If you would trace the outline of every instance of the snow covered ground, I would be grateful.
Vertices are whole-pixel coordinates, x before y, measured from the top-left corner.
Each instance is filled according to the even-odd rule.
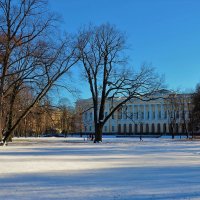
[[[30,138],[26,139],[15,139],[13,143],[5,147],[0,147],[0,200],[76,200],[134,200],[141,199],[145,200],[150,199],[154,200],[191,199],[200,200],[200,141],[173,140],[164,138],[144,138],[144,142],[139,142],[139,138],[106,138],[103,143],[97,144],[78,138],[43,138],[33,139]]]

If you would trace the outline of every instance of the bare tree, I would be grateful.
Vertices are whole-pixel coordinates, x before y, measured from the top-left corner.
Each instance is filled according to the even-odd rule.
[[[180,126],[182,130],[182,133],[187,136],[188,139],[189,137],[189,126],[191,119],[190,113],[191,101],[191,94],[180,94],[178,100],[179,100],[180,114],[180,121],[181,125]]]
[[[169,118],[168,119],[169,126],[169,130],[172,136],[172,139],[174,139],[176,133],[177,135],[179,131],[180,133],[180,138],[182,133],[183,134],[187,136],[187,138],[189,138],[189,134],[188,125],[190,122],[190,114],[191,98],[190,94],[186,94],[175,92],[173,92],[167,96],[165,99],[166,106],[166,110],[168,113]]]
[[[167,105],[166,107],[168,114],[169,131],[172,136],[172,138],[173,140],[177,131],[177,126],[179,126],[178,120],[179,118],[179,111],[180,107],[179,102],[177,96],[177,94],[175,93],[171,93],[165,100],[166,105]]]
[[[79,57],[85,70],[85,76],[89,84],[92,96],[94,117],[95,133],[95,138],[94,142],[102,141],[102,129],[107,120],[123,105],[133,98],[136,98],[146,100],[150,99],[152,94],[159,89],[161,84],[160,77],[157,76],[152,69],[144,65],[138,73],[130,69],[126,69],[125,65],[127,64],[125,55],[126,43],[124,34],[119,31],[115,27],[108,24],[104,24],[99,26],[91,26],[87,29],[80,31],[78,38]],[[110,112],[104,117],[105,104],[109,101],[112,105]]]
[[[75,58],[76,48],[72,39],[69,35],[62,41],[57,37],[55,31],[57,26],[55,22],[56,20],[55,16],[49,13],[46,0],[24,0],[22,1],[0,0],[0,67],[1,71],[0,82],[0,140],[4,134],[3,142],[5,143],[9,137],[19,124],[28,114],[34,107],[47,93],[57,80],[64,74],[78,61],[77,56]],[[14,94],[14,96],[10,95],[10,105],[16,103],[17,96],[24,88],[28,88],[33,98],[27,104],[21,111],[19,116],[13,120],[12,117],[13,113],[10,111],[9,118],[10,118],[9,125],[4,133],[2,128],[4,115],[4,105],[7,103],[6,98],[10,93]],[[16,92],[12,92],[15,87]]]
[[[200,128],[200,84],[197,84],[195,92],[192,95],[192,105],[187,104],[189,105],[188,106],[190,111],[189,119],[190,117],[190,131],[192,132],[192,136],[195,136],[193,135],[197,133],[195,132],[199,132]]]

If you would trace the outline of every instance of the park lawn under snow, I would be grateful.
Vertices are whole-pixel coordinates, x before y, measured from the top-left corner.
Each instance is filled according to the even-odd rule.
[[[200,141],[173,140],[164,138],[154,139],[145,139],[140,143],[138,138],[108,138],[104,139],[103,143],[95,144],[89,141],[85,141],[81,138],[41,138],[33,139],[30,138],[26,139],[14,139],[14,142],[5,147],[0,147],[0,200],[61,200],[116,200],[159,199],[163,200],[168,199],[200,199]]]

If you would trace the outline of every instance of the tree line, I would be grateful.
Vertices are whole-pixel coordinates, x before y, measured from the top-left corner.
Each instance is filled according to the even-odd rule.
[[[170,133],[172,134],[172,138],[175,138],[174,137],[177,132],[176,130],[181,126],[180,128],[182,128],[182,133],[186,135],[187,137],[192,136],[192,138],[199,135],[200,127],[200,86],[198,83],[194,92],[186,93],[185,94],[175,93],[175,92],[168,96],[169,97],[165,100],[169,103],[168,111],[170,122],[169,120],[170,128]]]
[[[68,106],[64,105],[53,106],[53,104],[47,100],[43,100],[38,103],[29,113],[18,125],[16,129],[13,132],[9,140],[10,142],[12,139],[12,137],[29,137],[52,136],[57,136],[57,137],[61,136],[66,137],[70,134],[77,133],[81,132],[81,117],[80,112],[73,107]]]

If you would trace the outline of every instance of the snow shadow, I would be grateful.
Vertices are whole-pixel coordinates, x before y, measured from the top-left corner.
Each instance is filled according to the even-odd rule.
[[[172,152],[181,153],[200,154],[200,148],[199,143],[195,143],[186,142],[183,144],[178,144],[177,142],[169,141],[171,142],[163,143],[141,142],[125,143],[119,143],[113,144],[109,143],[97,144],[83,144],[79,145],[71,143],[64,145],[62,143],[61,147],[56,146],[48,147],[34,147],[25,148],[27,147],[22,148],[18,148],[18,151],[10,149],[7,151],[5,146],[5,150],[0,152],[0,156],[26,156],[24,157],[31,156],[57,156],[55,155],[62,156],[66,155],[68,156],[72,155],[85,156],[90,155],[90,156],[115,155],[126,155],[132,153],[135,155],[143,155],[154,154],[163,153],[161,154]]]
[[[64,171],[44,173],[39,173],[21,174],[3,177],[0,178],[0,199],[13,200],[54,200],[69,200],[124,200],[160,200],[175,199],[179,200],[186,199],[200,199],[200,173],[199,166],[153,167],[147,166],[149,167],[123,167],[99,170],[82,170],[74,172],[72,171]]]

